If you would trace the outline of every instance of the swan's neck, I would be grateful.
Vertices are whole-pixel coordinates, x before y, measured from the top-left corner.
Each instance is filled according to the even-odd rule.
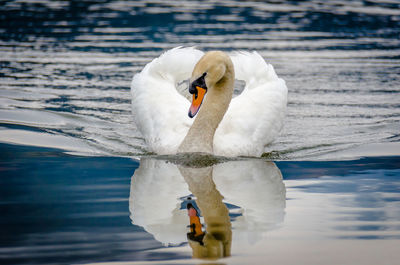
[[[219,124],[223,118],[229,106],[229,104],[232,98],[234,82],[234,76],[233,67],[227,67],[225,74],[220,81],[213,86],[209,88],[205,99],[192,125],[178,150],[178,153],[198,152],[205,153],[213,153],[213,141],[215,132]]]

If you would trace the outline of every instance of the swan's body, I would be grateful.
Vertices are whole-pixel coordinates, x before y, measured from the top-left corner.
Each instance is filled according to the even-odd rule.
[[[287,98],[287,88],[284,81],[277,76],[272,66],[266,63],[258,53],[235,53],[228,56],[221,52],[214,52],[208,53],[203,57],[204,53],[193,48],[176,48],[168,51],[148,64],[140,73],[135,75],[131,84],[133,113],[135,122],[145,139],[150,151],[160,154],[174,154],[178,152],[203,152],[226,156],[259,156],[264,152],[265,146],[271,142],[277,135],[282,127],[285,114]],[[204,78],[208,88],[206,96],[194,122],[188,117],[187,113],[191,102],[177,91],[178,84],[190,78],[192,83],[204,73],[206,74]],[[246,85],[242,93],[238,96],[232,99],[234,78],[245,81]]]

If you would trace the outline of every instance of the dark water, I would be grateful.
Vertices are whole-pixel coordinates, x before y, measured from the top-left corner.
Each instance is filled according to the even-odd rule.
[[[232,256],[216,261],[222,264],[344,264],[397,264],[399,259],[400,227],[400,0],[348,1],[185,1],[82,1],[14,0],[0,3],[0,264],[80,264],[105,262],[115,264],[196,264],[204,262],[190,258],[198,251],[224,250]],[[185,169],[160,159],[145,158],[140,161],[131,158],[147,152],[142,136],[132,122],[130,84],[133,75],[165,50],[177,46],[196,46],[203,50],[256,50],[270,63],[289,88],[287,117],[282,133],[266,151],[276,151],[282,160],[273,162],[254,159],[228,162],[203,169]],[[189,221],[187,206],[191,202],[200,213],[206,240],[201,243],[188,239]]]
[[[342,150],[372,143],[398,143],[400,127],[400,78],[400,1],[392,1],[210,1],[1,1],[0,14],[0,54],[1,58],[0,81],[0,141],[66,148],[71,151],[98,154],[130,155],[146,152],[143,139],[132,123],[129,88],[132,76],[165,50],[178,46],[196,46],[201,49],[244,50],[256,50],[275,67],[277,74],[285,80],[289,89],[288,112],[284,130],[279,138],[266,151],[277,150],[283,158],[300,159],[343,158]],[[21,127],[9,129],[10,125],[21,125]]]

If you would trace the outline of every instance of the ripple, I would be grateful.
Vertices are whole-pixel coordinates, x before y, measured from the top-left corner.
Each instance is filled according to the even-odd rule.
[[[202,49],[243,50],[257,50],[269,63],[273,64],[279,76],[286,80],[289,90],[288,114],[282,135],[265,151],[277,150],[290,159],[316,158],[324,154],[372,142],[384,143],[398,134],[400,92],[399,88],[400,20],[399,3],[395,1],[348,2],[344,1],[324,2],[311,0],[296,3],[224,0],[219,2],[165,1],[113,1],[101,3],[39,0],[35,1],[6,1],[0,12],[1,22],[0,52],[2,59],[0,73],[0,119],[3,126],[22,125],[69,137],[88,143],[99,152],[122,155],[145,153],[145,145],[131,118],[129,89],[132,76],[165,50],[178,46],[197,46]],[[67,113],[73,116],[66,125],[63,118],[57,121],[49,116]]]

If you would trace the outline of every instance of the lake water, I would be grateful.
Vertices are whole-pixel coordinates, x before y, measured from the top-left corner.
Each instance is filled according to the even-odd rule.
[[[0,165],[1,170],[0,187],[1,201],[0,205],[1,213],[0,264],[74,264],[106,262],[112,264],[201,264],[205,262],[191,257],[214,258],[230,253],[230,257],[218,260],[217,264],[265,264],[266,260],[275,264],[397,264],[400,257],[398,250],[400,238],[400,157],[380,157],[346,161],[284,161],[270,162],[259,159],[231,161],[204,168],[186,168],[167,161],[146,157],[139,161],[121,157],[94,157],[69,155],[53,149],[1,144]],[[189,202],[198,209],[204,234],[201,244],[188,235],[190,222],[187,209]]]
[[[400,99],[400,2],[393,0],[345,1],[178,1],[83,1],[11,0],[0,2],[0,201],[1,214],[0,262],[6,264],[58,264],[110,262],[173,264],[202,263],[191,255],[230,253],[230,257],[218,260],[218,264],[273,264],[396,264],[400,257]],[[133,75],[164,51],[177,46],[195,46],[203,50],[257,50],[286,82],[289,90],[287,115],[282,133],[266,150],[277,154],[278,162],[253,159],[221,163],[204,169],[182,167],[161,159],[147,156],[139,162],[138,157],[147,153],[144,141],[132,121],[130,83]],[[187,206],[190,202],[197,211],[205,234],[202,240],[188,235],[190,222]]]

